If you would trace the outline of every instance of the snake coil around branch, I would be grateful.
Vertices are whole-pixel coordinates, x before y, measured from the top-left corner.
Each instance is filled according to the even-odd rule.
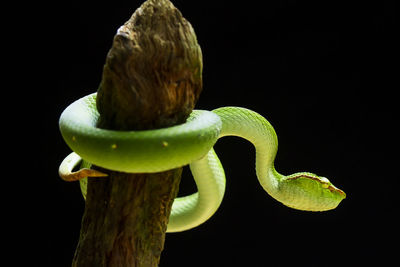
[[[134,173],[147,173],[160,172],[189,164],[199,192],[188,196],[176,198],[173,204],[168,226],[167,232],[177,232],[194,228],[207,220],[216,212],[222,201],[225,190],[225,172],[213,148],[218,139],[225,136],[239,136],[251,142],[256,148],[256,174],[261,185],[268,194],[288,207],[308,211],[324,211],[334,209],[347,196],[344,192],[333,185],[327,178],[308,172],[301,172],[286,176],[277,172],[273,167],[278,145],[277,136],[271,124],[261,115],[248,109],[237,107],[222,107],[212,111],[194,110],[186,122],[179,125],[155,130],[133,131],[114,131],[96,127],[99,116],[96,106],[96,94],[94,93],[76,101],[66,108],[59,119],[60,129],[65,141],[73,151],[60,165],[59,174],[65,181],[80,180],[83,195],[86,196],[85,177],[107,176],[107,174],[90,169],[91,163],[109,170]],[[80,171],[73,172],[73,168],[82,163]]]

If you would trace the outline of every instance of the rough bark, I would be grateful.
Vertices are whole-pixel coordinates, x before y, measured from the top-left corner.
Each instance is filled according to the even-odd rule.
[[[161,128],[183,123],[194,107],[202,88],[202,58],[201,51],[190,23],[186,21],[169,0],[147,0],[124,25],[119,28],[107,57],[97,99],[97,107],[100,113],[98,127],[116,130],[137,130]],[[80,237],[72,266],[136,266],[158,266],[164,243],[166,229],[173,200],[177,195],[182,169],[176,169],[160,173],[142,174],[121,173],[94,167],[110,175],[106,178],[97,178],[89,179],[87,196]]]

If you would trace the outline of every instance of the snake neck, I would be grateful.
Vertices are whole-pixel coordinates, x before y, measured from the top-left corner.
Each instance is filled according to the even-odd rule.
[[[221,117],[222,125],[222,129],[219,137],[228,136],[239,136],[251,142],[255,146],[256,152],[256,172],[259,182],[268,194],[285,205],[295,209],[314,211],[321,211],[333,209],[346,197],[345,193],[331,184],[327,178],[318,176],[314,174],[306,172],[297,173],[287,176],[282,175],[277,172],[274,167],[274,161],[277,151],[278,145],[277,136],[271,124],[263,117],[257,113],[247,109],[234,107],[226,107],[212,111]]]
[[[278,144],[277,136],[271,124],[263,117],[257,113],[244,108],[232,107],[223,107],[212,111],[221,117],[222,125],[222,129],[219,137],[230,136],[237,136],[245,139],[249,141],[254,145],[256,152],[256,173],[259,181],[263,188],[273,197],[278,198],[279,192],[279,183],[284,177],[275,170],[274,165],[274,160],[277,152]]]

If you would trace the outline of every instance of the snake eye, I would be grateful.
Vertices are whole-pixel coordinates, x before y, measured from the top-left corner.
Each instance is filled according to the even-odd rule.
[[[325,177],[319,177],[319,180],[321,183],[322,188],[327,189],[328,189],[331,184],[329,180]]]
[[[323,183],[321,184],[322,188],[326,189],[329,188],[329,183]]]

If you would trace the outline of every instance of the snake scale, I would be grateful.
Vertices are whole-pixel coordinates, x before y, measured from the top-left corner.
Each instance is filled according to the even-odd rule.
[[[143,173],[160,172],[189,164],[197,187],[198,192],[188,196],[175,198],[168,224],[167,232],[177,232],[194,228],[207,220],[216,212],[222,201],[225,190],[225,172],[213,148],[218,139],[225,136],[237,136],[252,142],[256,151],[256,174],[262,187],[270,196],[287,206],[296,209],[308,211],[324,211],[334,209],[347,196],[344,192],[333,185],[327,178],[308,172],[301,172],[286,176],[277,172],[273,166],[278,146],[277,136],[271,124],[261,115],[248,109],[237,107],[222,107],[212,111],[194,110],[185,123],[162,129],[138,131],[117,131],[101,129],[96,126],[99,114],[96,108],[96,92],[76,101],[66,108],[61,115],[59,122],[60,130],[65,141],[74,152],[65,158],[59,168],[60,177],[68,181],[80,180],[83,195],[86,195],[86,177],[99,177],[108,175],[89,168],[92,164],[120,172]],[[80,171],[72,170],[81,163]]]

